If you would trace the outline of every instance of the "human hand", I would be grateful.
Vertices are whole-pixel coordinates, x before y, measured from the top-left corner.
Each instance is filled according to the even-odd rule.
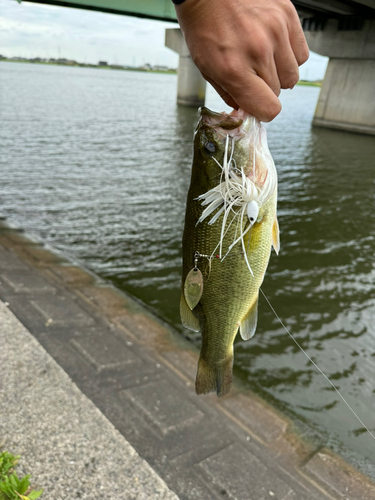
[[[238,109],[239,107],[263,121],[271,121],[282,110],[278,97],[281,89],[293,88],[299,78],[298,67],[308,59],[309,51],[297,13],[290,0],[186,0],[176,7],[177,16],[192,58],[205,79],[210,83],[229,106]]]

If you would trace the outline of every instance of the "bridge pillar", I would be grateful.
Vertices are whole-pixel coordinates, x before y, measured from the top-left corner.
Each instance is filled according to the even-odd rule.
[[[351,59],[336,59],[332,58],[329,62],[321,90],[313,121],[313,125],[375,135],[375,60]]]
[[[179,54],[178,80],[177,91],[177,103],[181,105],[195,107],[203,106],[205,101],[206,83],[201,74],[194,64],[192,60],[186,44],[180,29],[166,29],[165,44],[166,46]]]
[[[338,21],[333,19],[328,22],[322,31],[305,32],[310,49],[322,55],[330,57],[315,113],[313,125],[375,135],[375,20],[366,20],[361,29],[346,31],[339,29]]]

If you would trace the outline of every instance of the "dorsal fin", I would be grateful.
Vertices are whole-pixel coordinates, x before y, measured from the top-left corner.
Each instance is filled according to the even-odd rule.
[[[257,325],[258,311],[258,295],[256,299],[245,316],[241,322],[240,327],[240,334],[243,340],[248,340],[254,336],[256,329]]]
[[[200,326],[199,321],[194,315],[192,311],[189,307],[184,296],[184,295],[183,291],[181,294],[180,305],[180,315],[183,326],[191,330],[198,332],[200,331]]]
[[[274,225],[273,223],[272,232],[272,244],[275,251],[277,255],[278,255],[280,247],[279,226],[278,223],[277,216],[275,216]]]

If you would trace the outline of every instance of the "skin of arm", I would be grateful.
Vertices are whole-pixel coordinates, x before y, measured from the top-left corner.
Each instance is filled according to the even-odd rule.
[[[263,121],[271,121],[282,110],[278,97],[281,89],[293,88],[299,78],[299,66],[309,58],[309,52],[297,12],[290,0],[186,0],[176,7],[177,16],[193,61],[204,77],[215,89],[229,106],[237,109],[241,108]]]

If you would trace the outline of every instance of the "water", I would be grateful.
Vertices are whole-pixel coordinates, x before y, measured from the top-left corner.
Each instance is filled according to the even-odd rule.
[[[197,115],[195,110],[175,107],[176,76],[11,63],[2,62],[0,66],[0,104],[1,142],[0,213],[42,239],[80,259],[90,268],[141,299],[158,314],[199,345],[199,337],[181,328],[178,311],[180,282],[181,242],[186,195],[190,176],[193,131]],[[268,128],[269,142],[279,173],[279,220],[281,231],[281,253],[272,255],[263,289],[278,313],[303,347],[332,379],[368,426],[374,430],[375,374],[375,289],[374,243],[375,233],[374,179],[375,138],[321,129],[310,129],[319,89],[311,87],[298,87],[281,95],[284,111]],[[250,342],[236,342],[234,372],[252,389],[293,417],[319,433],[327,445],[342,453],[374,477],[375,441],[365,433],[337,395],[292,342],[261,297],[257,334]],[[211,90],[206,105],[219,111],[226,108]]]

